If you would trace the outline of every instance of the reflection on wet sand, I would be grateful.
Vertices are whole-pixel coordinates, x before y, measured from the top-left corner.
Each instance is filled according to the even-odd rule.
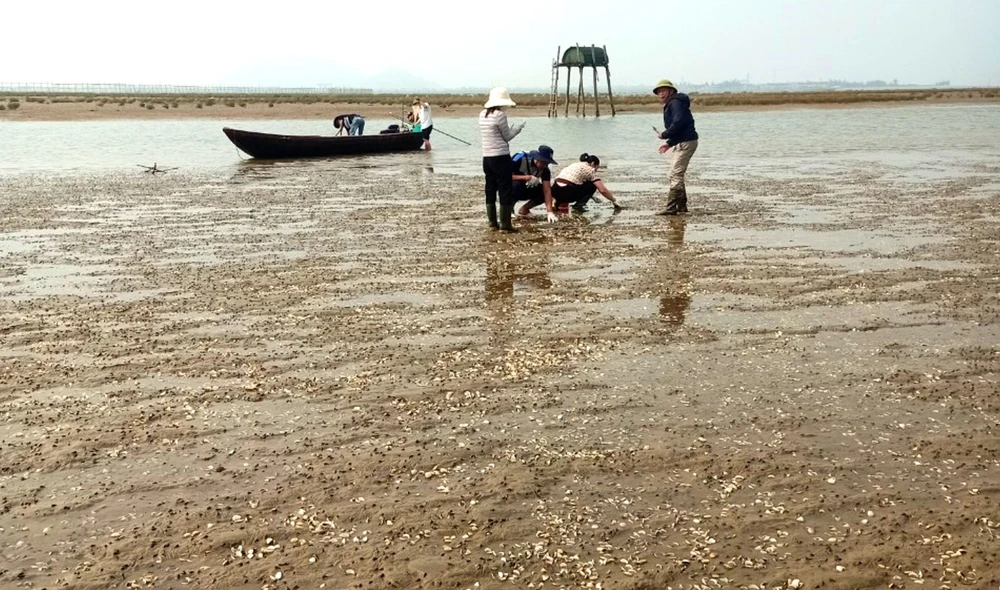
[[[485,298],[487,303],[510,301],[514,299],[515,282],[536,289],[548,289],[552,286],[548,265],[548,256],[544,253],[528,255],[515,249],[510,243],[501,248],[487,253],[485,288]]]
[[[487,327],[492,345],[505,346],[515,335],[518,323],[517,312],[519,308],[527,308],[527,302],[523,298],[515,307],[515,293],[517,284],[530,289],[548,290],[552,285],[549,270],[548,254],[543,251],[537,253],[531,249],[525,250],[523,242],[499,242],[494,249],[486,252],[485,300]]]
[[[684,322],[691,303],[691,296],[689,292],[690,273],[682,270],[673,271],[673,280],[669,291],[660,296],[659,312],[665,322],[671,326],[680,327]],[[685,250],[684,239],[687,219],[683,217],[675,217],[667,220],[669,224],[666,234],[666,244],[665,255],[661,257],[660,263],[666,268],[684,268],[677,264],[679,257],[684,255]]]
[[[612,209],[609,214],[604,214],[594,217],[589,217],[585,215],[578,214],[573,216],[575,219],[580,221],[582,225],[591,226],[604,226],[611,225],[620,214],[622,210],[620,209]]]
[[[346,172],[345,180],[356,181],[373,181],[393,177],[409,177],[419,180],[435,174],[434,166],[426,163],[408,162],[398,162],[393,166],[387,166],[377,161],[378,156],[336,157],[293,159],[266,159],[246,158],[241,155],[241,160],[231,167],[230,182],[238,183],[248,181],[277,178],[281,173],[289,170],[298,171],[319,177],[325,175],[340,175]]]
[[[261,179],[271,179],[276,177],[276,167],[274,161],[260,161],[249,159],[244,159],[234,166],[229,181],[233,183],[238,183]]]

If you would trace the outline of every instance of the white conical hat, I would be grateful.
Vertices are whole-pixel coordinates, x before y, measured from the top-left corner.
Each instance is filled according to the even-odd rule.
[[[507,89],[502,87],[495,87],[490,92],[489,98],[483,107],[487,108],[503,106],[516,106],[516,104],[511,98]]]

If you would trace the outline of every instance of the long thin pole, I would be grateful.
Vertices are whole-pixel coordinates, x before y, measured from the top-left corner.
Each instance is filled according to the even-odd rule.
[[[565,117],[569,118],[568,117],[570,101],[570,97],[571,77],[572,68],[568,67],[567,68],[566,92],[565,105]]]
[[[558,97],[559,93],[558,89],[559,75],[559,70],[558,66],[554,64],[553,67],[555,71],[550,100],[552,103],[549,110],[549,117],[558,117]]]
[[[591,50],[591,57],[594,62],[591,67],[592,68],[595,106],[595,117],[600,118],[599,100],[599,96],[597,82],[597,73],[596,52],[595,45],[592,43]]]
[[[435,126],[433,131],[441,134],[460,142],[466,145],[471,146],[472,144],[464,140],[449,134],[439,129]],[[405,124],[408,122],[402,117],[397,116],[397,118]],[[403,106],[404,110],[405,110],[405,105]]]
[[[610,77],[610,60],[607,52],[606,45],[602,47],[604,51],[606,77],[608,89],[609,100],[612,116],[613,118],[616,114],[616,110],[614,106],[611,82]]]
[[[472,145],[471,143],[459,138],[449,134],[435,127],[434,131],[460,142],[468,146]]]
[[[597,68],[593,66],[592,70],[593,74],[593,81],[595,104],[595,117],[600,117],[599,99],[598,86],[598,81]]]
[[[579,80],[576,107],[576,112],[579,117],[581,108],[581,98],[583,94],[583,68],[581,64],[578,67]],[[576,58],[579,64],[583,62],[583,55],[578,42],[575,47],[576,49]],[[584,108],[584,117],[585,115],[585,106]]]
[[[609,100],[611,109],[612,117],[616,116],[616,112],[613,100],[612,88],[610,78],[610,73],[609,66],[605,66],[607,83],[608,89]]]
[[[557,46],[557,56],[553,63],[554,75],[551,92],[549,113],[549,117],[558,117],[559,77],[559,69],[558,65],[560,60],[561,46]]]

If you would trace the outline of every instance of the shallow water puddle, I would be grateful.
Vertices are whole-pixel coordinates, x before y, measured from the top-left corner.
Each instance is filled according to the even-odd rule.
[[[134,302],[146,299],[159,298],[164,295],[174,293],[173,289],[162,288],[160,289],[149,289],[131,290],[127,292],[117,293],[109,293],[107,299],[112,301],[123,302]]]
[[[587,317],[604,316],[622,320],[662,317],[670,323],[678,325],[683,324],[692,306],[704,308],[712,307],[707,297],[699,295],[692,295],[682,290],[668,292],[657,298],[644,298],[626,299],[592,303],[569,303],[551,306],[548,311],[559,314],[561,322],[568,319],[572,322],[581,321]],[[578,315],[579,319],[571,319]]]
[[[844,222],[844,212],[841,208],[824,207],[800,204],[783,204],[775,207],[775,213],[779,217],[781,222],[791,224],[831,224]]]
[[[616,193],[626,193],[656,191],[666,194],[669,188],[665,183],[651,182],[626,181],[624,182],[614,182],[612,186],[608,186]]]
[[[798,228],[770,229],[755,229],[696,225],[689,229],[687,239],[697,241],[719,243],[727,249],[758,248],[756,249],[787,248],[791,247],[834,252],[853,251],[872,251],[884,254],[892,254],[929,244],[946,242],[949,237],[902,233],[878,233],[852,229],[824,231]]]
[[[440,303],[440,298],[434,295],[401,291],[391,293],[373,294],[366,294],[344,299],[328,299],[327,304],[334,307],[354,307],[377,306],[400,304],[418,307],[428,307]]]
[[[506,300],[525,296],[539,290],[546,290],[552,287],[552,278],[548,272],[515,272],[487,272],[484,282],[485,301],[495,301]]]
[[[161,255],[167,257],[156,260],[151,263],[156,266],[169,266],[173,265],[200,266],[219,265],[223,263],[224,259],[215,251],[210,252],[203,249],[195,249],[178,248],[161,251]]]
[[[903,325],[918,323],[937,323],[927,313],[927,307],[900,302],[880,302],[838,306],[807,306],[788,309],[734,310],[703,312],[696,310],[689,314],[688,321],[714,330],[730,332],[746,332],[777,331],[800,332],[840,331],[856,329],[869,329],[876,326]]]
[[[685,324],[720,332],[735,333],[788,332],[793,333],[811,332],[863,330],[892,325],[932,324],[938,322],[928,314],[926,307],[900,302],[889,302],[840,306],[805,306],[786,309],[746,309],[752,305],[766,305],[770,300],[758,297],[694,294],[681,290],[666,293],[656,298],[639,298],[596,303],[577,303],[552,306],[550,311],[559,315],[561,321],[567,321],[567,316],[580,316],[576,322],[603,316],[622,321],[657,317],[669,325],[679,326]]]
[[[26,299],[56,295],[98,296],[104,293],[102,286],[116,277],[111,275],[113,268],[107,265],[90,265],[78,263],[74,264],[27,264],[22,274],[3,280],[1,284],[6,284],[16,288],[18,292],[17,296],[8,293],[7,298]]]
[[[21,239],[5,237],[6,238],[0,239],[0,256],[4,256],[12,254],[19,254],[39,249],[39,244],[33,244]]]
[[[853,257],[837,256],[829,257],[805,256],[799,258],[777,259],[772,257],[768,259],[770,263],[778,262],[811,267],[822,265],[834,266],[857,272],[899,270],[919,268],[944,271],[955,270],[972,270],[981,266],[967,262],[944,260],[878,257],[864,256]]]
[[[637,270],[644,265],[644,261],[638,259],[616,258],[609,263],[598,266],[594,266],[556,271],[550,273],[551,277],[558,280],[577,281],[587,282],[596,279],[608,279],[618,281],[628,280],[634,277]],[[565,266],[574,266],[567,260],[557,260],[558,264]]]
[[[473,345],[477,343],[480,339],[481,334],[474,335],[445,334],[426,332],[419,332],[400,337],[394,337],[390,339],[399,345],[412,345],[424,347],[459,348]]]
[[[27,229],[0,234],[0,257],[13,254],[20,254],[38,250],[43,246],[49,246],[53,238],[85,234],[93,231],[92,227],[74,228],[61,227],[52,229]],[[94,226],[94,221],[83,221],[89,226]],[[54,219],[53,222],[63,222],[67,220]]]

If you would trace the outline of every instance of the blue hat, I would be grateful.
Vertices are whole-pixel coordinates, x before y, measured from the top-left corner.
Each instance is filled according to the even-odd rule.
[[[553,164],[559,164],[553,159],[554,151],[551,147],[544,145],[540,145],[537,150],[531,151],[529,155],[531,159]]]

